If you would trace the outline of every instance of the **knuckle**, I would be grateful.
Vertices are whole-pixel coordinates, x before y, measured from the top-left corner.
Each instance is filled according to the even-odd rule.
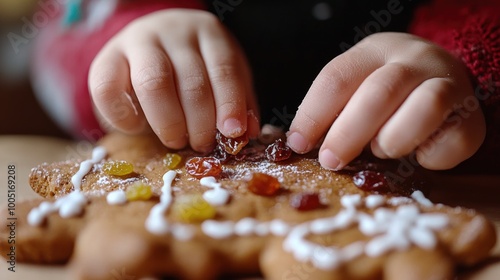
[[[155,134],[161,139],[166,142],[175,141],[184,138],[186,129],[185,126],[185,122],[182,120],[173,120],[173,121],[162,123],[162,127],[155,129]]]
[[[97,99],[101,100],[105,100],[111,98],[111,94],[112,96],[116,91],[116,90],[119,86],[119,81],[115,80],[102,80],[104,81],[100,81],[94,85],[91,86],[90,91],[92,96]]]
[[[152,66],[148,67],[139,70],[133,80],[137,93],[142,92],[157,91],[164,90],[170,87],[169,81],[171,77],[171,72]]]
[[[237,76],[238,70],[236,63],[236,54],[222,54],[215,59],[218,61],[216,65],[210,69],[210,76],[212,83],[221,84],[233,79]]]
[[[182,82],[180,86],[180,91],[184,98],[191,102],[198,103],[202,101],[206,97],[205,90],[207,84],[203,75],[194,74],[183,77]]]
[[[235,100],[228,100],[221,103],[222,104],[217,104],[216,110],[218,113],[218,115],[229,115],[236,114],[236,113],[240,107],[240,102],[239,102]]]
[[[429,98],[431,99],[430,101],[433,106],[439,110],[444,111],[450,109],[451,103],[452,93],[455,92],[454,87],[451,83],[445,80],[440,81],[442,82],[437,83],[437,84],[434,88],[430,94]]]

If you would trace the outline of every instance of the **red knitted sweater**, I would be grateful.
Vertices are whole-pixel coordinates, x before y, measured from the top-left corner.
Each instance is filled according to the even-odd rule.
[[[487,137],[481,149],[468,163],[477,163],[481,161],[483,167],[488,165],[491,169],[500,167],[500,162],[498,158],[500,154],[500,0],[483,0],[479,1],[465,0],[435,0],[419,8],[416,12],[409,32],[432,41],[440,45],[462,60],[469,70],[471,79],[474,83],[476,95],[482,105],[488,128]]]

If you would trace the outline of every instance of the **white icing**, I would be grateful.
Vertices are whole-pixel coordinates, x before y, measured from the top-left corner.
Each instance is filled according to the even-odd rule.
[[[272,235],[277,236],[285,236],[290,230],[290,226],[285,222],[281,220],[277,219],[273,220],[269,223],[269,230]]]
[[[220,183],[218,183],[214,177],[205,177],[200,179],[200,184],[207,187],[212,188],[212,189],[205,192],[204,191],[203,197],[208,203],[214,206],[218,206],[225,205],[229,199],[230,198],[230,194],[227,190],[222,188]]]
[[[116,190],[109,193],[108,194],[106,198],[108,204],[113,205],[121,205],[126,203],[127,201],[126,193],[122,190]]]
[[[384,204],[386,200],[384,196],[380,195],[370,195],[365,198],[365,203],[366,207],[371,209],[376,208],[383,205]]]
[[[363,204],[361,196],[355,195],[346,195],[341,198],[341,203],[344,208],[336,215],[332,217],[321,218],[292,227],[283,244],[284,250],[290,252],[299,261],[312,263],[315,267],[325,270],[334,269],[342,263],[356,258],[363,254],[372,257],[376,257],[392,250],[407,250],[412,244],[425,249],[433,249],[437,243],[437,239],[433,231],[446,227],[449,219],[443,214],[422,214],[416,204],[404,204],[395,209],[381,208],[376,209],[372,215],[358,211],[357,207]],[[322,246],[305,239],[310,234],[320,234],[333,233],[356,223],[360,232],[367,236],[374,236],[366,243],[362,241],[348,245],[343,248]],[[364,204],[368,207],[385,203],[385,201],[374,195],[364,198]],[[427,205],[426,198],[417,194],[418,199],[423,206]]]
[[[170,229],[170,225],[164,216],[171,204],[172,200],[172,183],[175,178],[177,173],[175,171],[169,170],[164,174],[163,179],[163,185],[161,189],[160,203],[159,203],[152,208],[146,220],[145,225],[146,229],[151,233],[159,235],[168,233]]]
[[[91,159],[81,162],[79,169],[72,177],[71,181],[74,187],[74,191],[65,196],[58,198],[54,203],[46,202],[42,202],[39,206],[32,209],[28,215],[28,224],[32,226],[37,226],[41,225],[48,215],[55,212],[59,212],[59,215],[64,218],[70,218],[81,214],[85,205],[87,204],[87,198],[80,191],[82,181],[84,176],[88,174],[95,164],[103,160],[106,155],[106,150],[102,147],[97,146],[93,150]]]
[[[241,236],[248,236],[253,234],[254,233],[254,229],[258,223],[258,221],[253,218],[251,218],[247,217],[240,220],[235,224],[234,231],[235,234]]]
[[[43,202],[37,207],[33,208],[28,215],[27,220],[29,225],[34,226],[40,226],[44,221],[48,215],[52,213],[59,212],[59,215],[64,218],[68,218],[76,216],[81,214],[85,205],[87,204],[87,198],[83,194],[78,191],[74,191],[66,196],[62,197],[58,199],[52,203],[47,201]]]
[[[346,208],[355,208],[361,205],[362,201],[362,199],[361,195],[357,194],[353,195],[345,195],[341,197],[341,205]]]
[[[79,170],[72,176],[71,181],[74,187],[74,190],[80,190],[82,181],[85,175],[87,175],[95,164],[99,162],[105,158],[106,154],[106,150],[102,147],[99,147],[99,146],[94,148],[92,154],[92,158],[81,162]]]
[[[202,230],[206,235],[215,239],[223,239],[233,235],[234,231],[234,222],[230,221],[225,221],[205,220],[201,225]]]
[[[394,206],[398,206],[400,205],[412,203],[414,201],[410,198],[406,197],[392,197],[388,199],[387,203]]]
[[[418,191],[414,191],[411,195],[411,197],[421,205],[427,207],[432,207],[433,205],[433,204],[430,200],[426,198],[422,192],[417,190]]]
[[[279,219],[261,222],[253,218],[244,218],[238,221],[227,221],[207,220],[200,224],[203,234],[215,239],[223,239],[234,235],[241,236],[265,236],[269,235],[285,237],[283,244],[284,250],[291,253],[298,261],[309,262],[318,269],[327,270],[335,269],[344,262],[348,262],[364,254],[371,257],[379,256],[392,250],[404,250],[413,245],[426,249],[432,249],[438,244],[434,231],[447,227],[449,220],[445,214],[435,213],[421,213],[419,207],[412,202],[416,202],[423,207],[434,206],[420,191],[416,191],[411,195],[412,199],[401,197],[386,198],[380,195],[370,195],[364,198],[360,194],[343,195],[339,201],[343,208],[334,216],[321,218],[295,225],[289,224]],[[88,200],[80,191],[81,181],[86,174],[92,170],[93,166],[104,158],[107,152],[101,147],[96,147],[93,152],[91,159],[82,162],[78,171],[71,179],[75,190],[67,196],[60,198],[53,203],[43,202],[29,213],[27,222],[31,225],[41,225],[46,216],[57,211],[62,218],[72,217],[81,213]],[[195,229],[192,225],[171,223],[165,217],[173,201],[172,185],[177,173],[171,170],[164,174],[159,203],[152,207],[144,225],[148,231],[158,235],[170,233],[175,239],[183,241],[190,240],[195,234]],[[311,234],[330,234],[356,225],[361,233],[372,238],[367,241],[360,241],[342,247],[321,245],[306,239]],[[202,196],[211,205],[217,206],[226,204],[231,194],[213,177],[205,177],[200,180],[200,184],[209,188]],[[113,205],[126,203],[127,199],[124,190],[117,190],[108,194],[106,198],[108,203]],[[363,205],[374,210],[372,215],[357,210]],[[378,208],[386,203],[397,207],[396,209]]]

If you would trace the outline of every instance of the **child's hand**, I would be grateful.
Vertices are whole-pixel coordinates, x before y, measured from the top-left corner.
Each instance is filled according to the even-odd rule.
[[[256,103],[252,89],[250,73],[247,63],[239,47],[217,18],[207,12],[194,10],[173,9],[148,15],[131,23],[113,38],[101,51],[92,64],[89,75],[89,87],[96,107],[104,120],[119,130],[129,133],[138,133],[150,127],[167,147],[177,149],[184,147],[189,143],[193,149],[203,152],[209,151],[213,148],[217,127],[226,137],[238,137],[248,130],[250,137],[256,137],[259,132]]]
[[[368,37],[346,52],[332,60],[319,74],[302,103],[288,133],[288,143],[296,152],[303,153],[311,150],[320,139],[326,134],[325,138],[320,150],[319,159],[324,168],[341,169],[359,154],[369,142],[374,154],[381,158],[396,158],[416,152],[416,158],[421,165],[429,169],[447,169],[455,166],[475,153],[485,137],[485,125],[483,116],[465,68],[458,60],[439,47],[412,35],[399,33],[380,33]]]

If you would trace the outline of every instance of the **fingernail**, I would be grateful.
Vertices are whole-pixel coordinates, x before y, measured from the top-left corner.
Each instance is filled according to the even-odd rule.
[[[242,125],[240,121],[234,118],[230,118],[230,119],[225,120],[223,127],[223,133],[225,136],[232,137],[240,136],[242,134],[243,128],[242,130]]]
[[[301,134],[297,132],[293,132],[288,136],[287,141],[288,146],[297,153],[304,153],[308,151],[308,147],[309,145],[307,141]]]
[[[319,155],[319,160],[321,164],[324,168],[336,171],[341,169],[344,166],[342,166],[340,161],[336,155],[330,150],[328,149],[324,149],[326,150],[321,151]]]

